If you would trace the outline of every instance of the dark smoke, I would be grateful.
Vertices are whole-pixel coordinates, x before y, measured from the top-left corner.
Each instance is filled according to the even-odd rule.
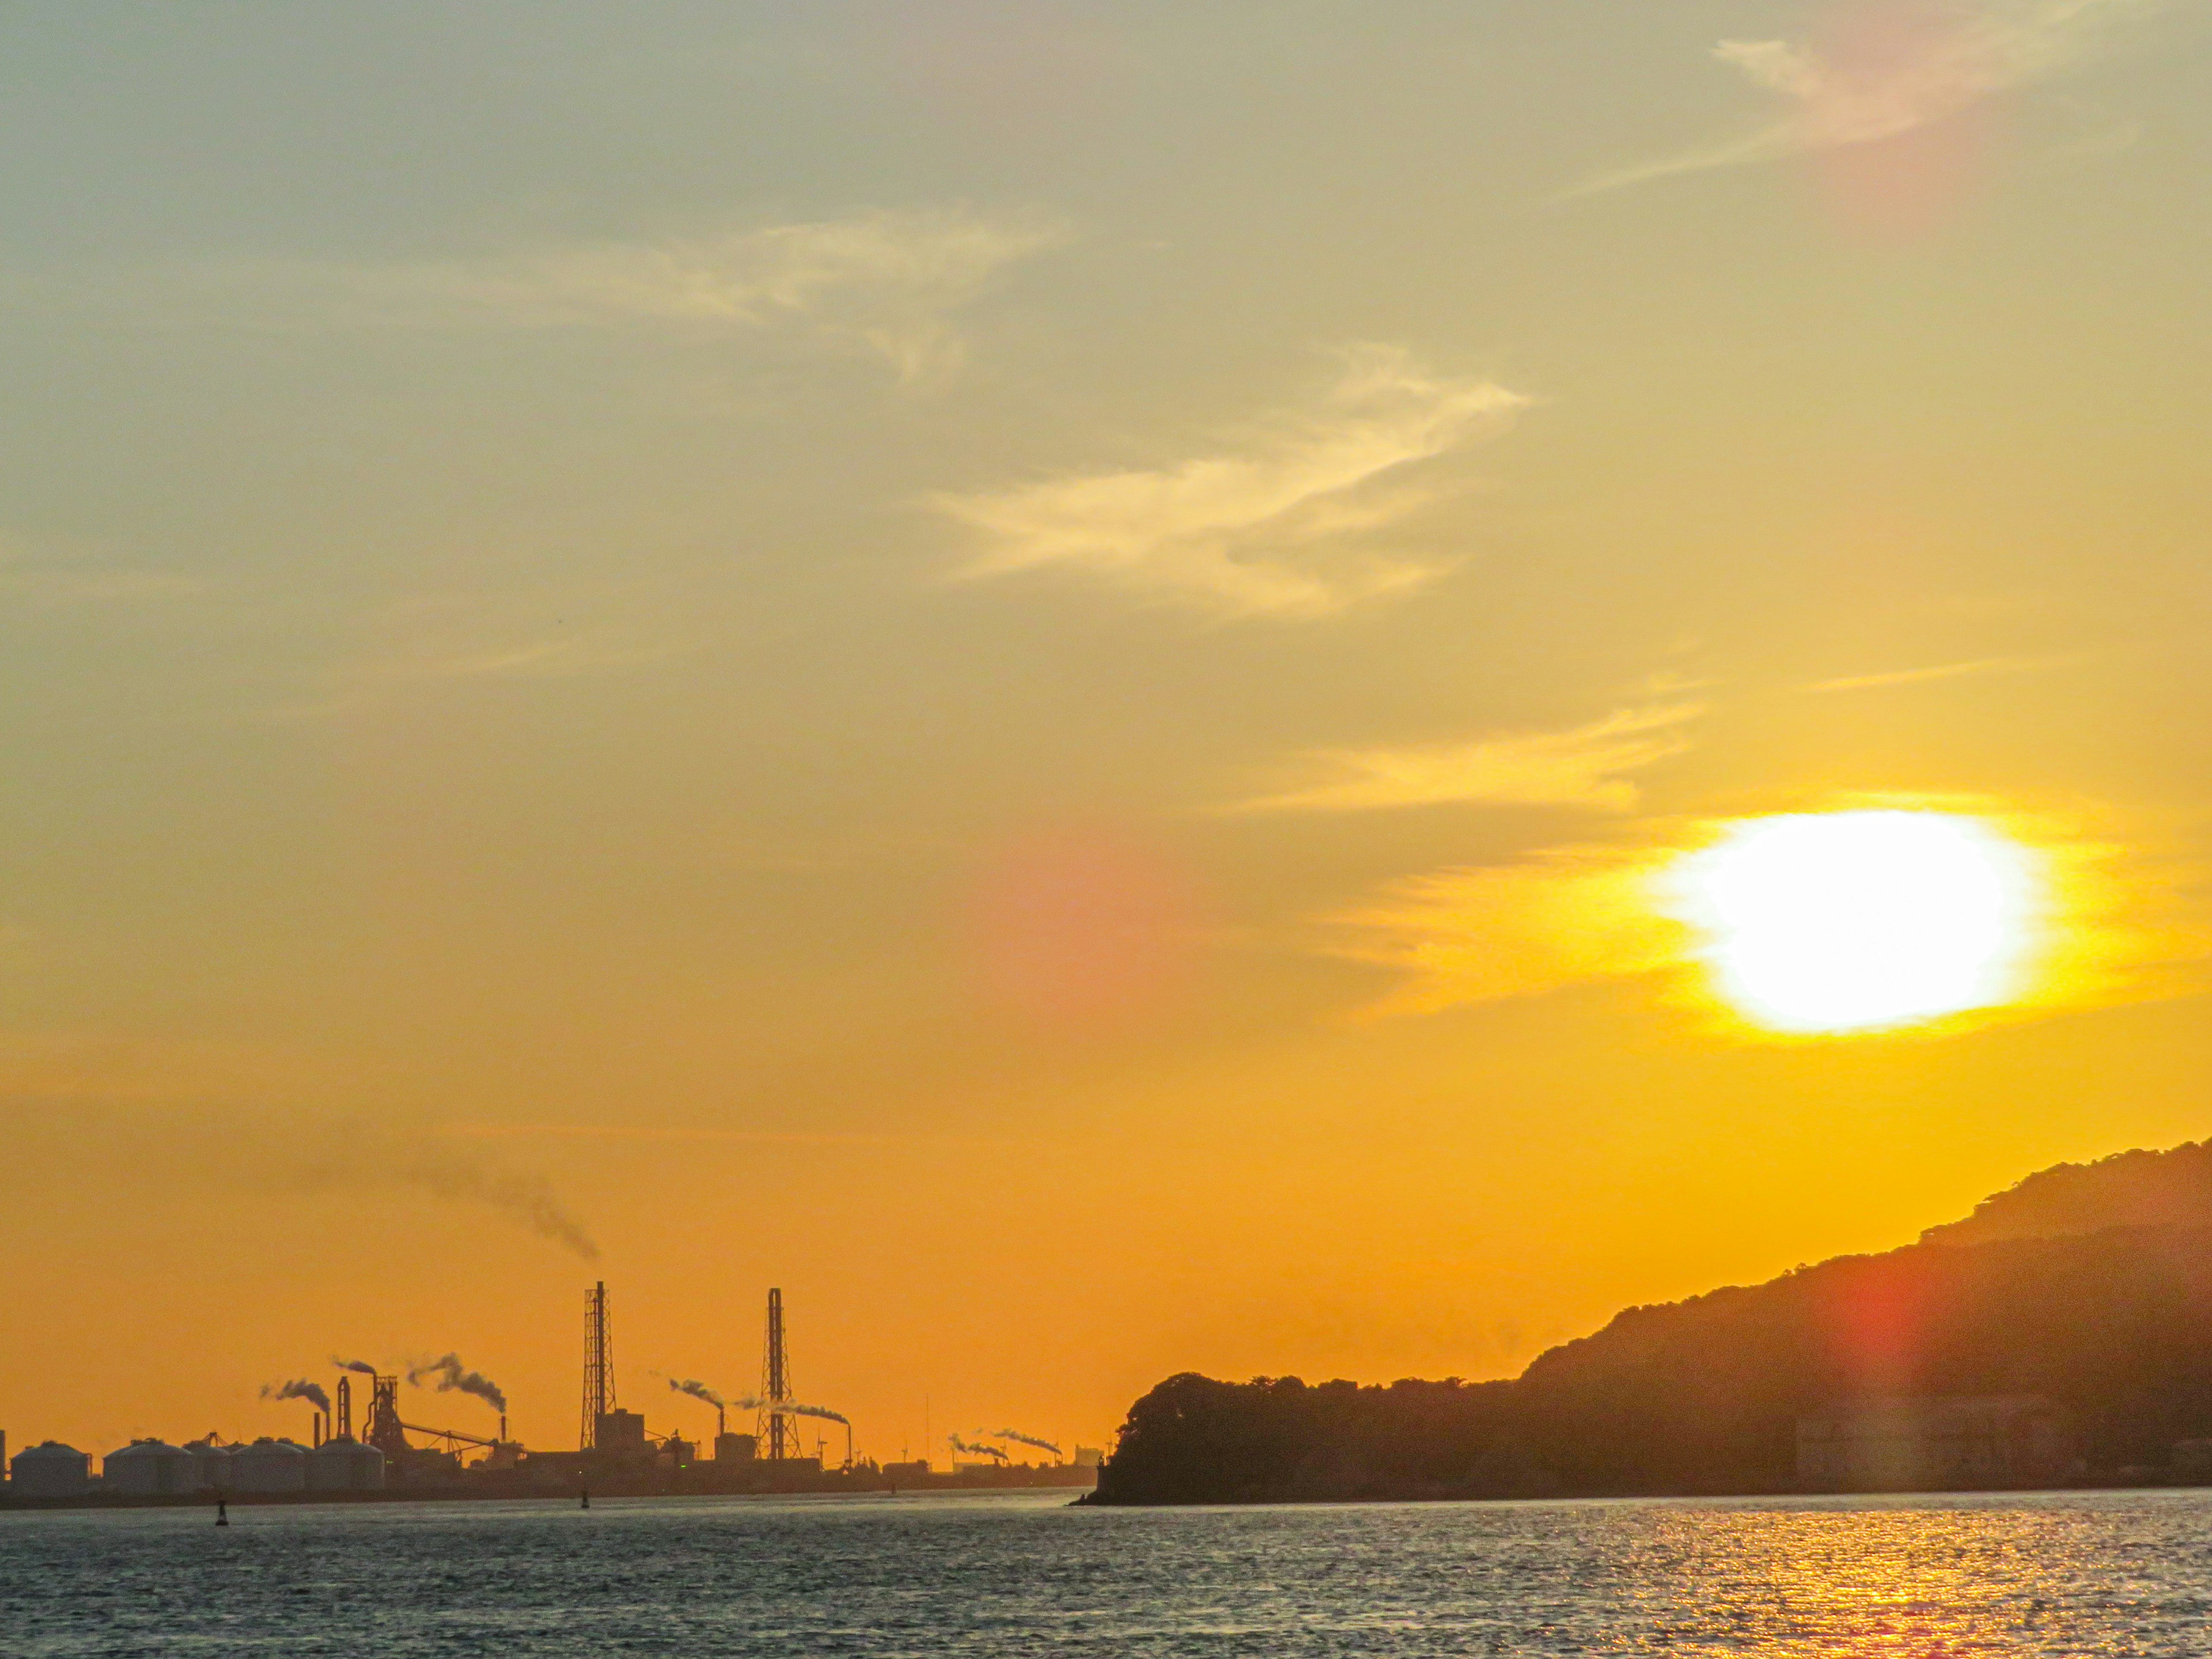
[[[721,1396],[702,1382],[696,1380],[669,1378],[668,1382],[672,1391],[694,1397],[724,1409],[727,1404]]]
[[[782,1407],[789,1414],[830,1421],[850,1426],[850,1419],[842,1413],[828,1407],[790,1403]]]
[[[264,1385],[260,1391],[260,1398],[276,1400],[305,1399],[327,1413],[331,1408],[331,1402],[327,1394],[320,1385],[311,1380],[289,1380],[279,1385]]]
[[[466,1369],[456,1353],[449,1352],[437,1359],[410,1365],[407,1375],[410,1386],[422,1386],[425,1377],[436,1377],[436,1392],[458,1391],[483,1399],[501,1414],[507,1411],[507,1401],[502,1390],[489,1378],[476,1371]]]
[[[333,1356],[331,1364],[339,1370],[373,1376],[377,1374],[375,1367],[363,1361],[342,1359]]]
[[[994,1437],[1044,1450],[1058,1458],[1063,1455],[1062,1449],[1054,1443],[1009,1429],[994,1431]]]
[[[544,1176],[500,1162],[490,1146],[386,1114],[371,1118],[325,1117],[293,1109],[210,1109],[165,1101],[160,1107],[77,1105],[62,1117],[20,1101],[0,1101],[0,1137],[12,1154],[0,1167],[0,1204],[31,1195],[19,1171],[37,1170],[44,1185],[76,1168],[138,1184],[339,1199],[359,1212],[382,1195],[406,1192],[491,1210],[590,1261],[599,1251],[585,1224],[566,1207]]]
[[[1008,1455],[1003,1449],[986,1443],[971,1443],[955,1433],[948,1437],[949,1443],[954,1451],[989,1457],[1003,1463],[1010,1461]]]
[[[496,1166],[474,1152],[431,1139],[388,1133],[332,1134],[285,1162],[278,1178],[302,1190],[316,1193],[390,1187],[415,1188],[450,1201],[481,1204],[504,1213],[537,1234],[591,1262],[599,1260],[599,1250],[580,1221],[563,1206],[544,1176]]]

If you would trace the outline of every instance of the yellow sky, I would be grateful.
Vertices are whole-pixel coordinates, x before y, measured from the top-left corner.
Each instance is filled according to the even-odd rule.
[[[1723,0],[1182,7],[939,0],[927,6],[387,6],[364,18],[270,3],[104,14],[32,5],[0,26],[0,1424],[15,1443],[306,1430],[258,1389],[348,1352],[383,1365],[453,1351],[504,1385],[531,1443],[575,1433],[583,1286],[612,1288],[621,1394],[659,1429],[710,1425],[665,1376],[753,1387],[766,1288],[785,1290],[800,1392],[848,1413],[874,1455],[1000,1426],[1100,1444],[1133,1395],[1169,1372],[1500,1376],[1624,1306],[1902,1242],[2049,1162],[2205,1135],[2206,560],[2203,0]],[[1986,817],[2048,860],[2067,906],[2061,953],[2010,1006],[1927,1030],[1784,1042],[1716,1016],[1644,881],[1743,817],[1899,804]],[[410,1420],[488,1427],[477,1403],[419,1395]]]

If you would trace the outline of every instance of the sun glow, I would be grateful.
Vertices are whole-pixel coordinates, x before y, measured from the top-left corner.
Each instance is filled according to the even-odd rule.
[[[1718,992],[1745,1017],[1777,1031],[1810,1034],[1871,1030],[1918,1024],[2005,1003],[2021,994],[2043,907],[2044,873],[2038,858],[1984,820],[1937,811],[1876,810],[1776,817],[1733,824],[1715,844],[1677,860],[1664,877],[1664,908],[1703,936],[1696,954],[1710,965]]]

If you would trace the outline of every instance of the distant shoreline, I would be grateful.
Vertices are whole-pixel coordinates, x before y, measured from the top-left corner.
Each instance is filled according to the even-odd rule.
[[[145,1510],[216,1510],[219,1500],[234,1510],[422,1503],[550,1503],[575,1507],[580,1493],[530,1488],[492,1491],[393,1487],[380,1491],[224,1494],[151,1494],[94,1493],[58,1498],[0,1497],[0,1514],[19,1512]],[[940,1485],[817,1487],[782,1489],[748,1488],[687,1489],[606,1486],[590,1489],[593,1500],[744,1498],[832,1498],[993,1496],[1009,1492],[1082,1491],[1085,1502],[1094,1488],[1088,1483],[956,1484],[949,1479]]]
[[[2116,1477],[2110,1480],[2086,1480],[2060,1486],[1984,1486],[1842,1491],[1832,1489],[1750,1489],[1733,1491],[1497,1492],[1450,1492],[1431,1490],[1340,1495],[1258,1495],[1234,1498],[1143,1498],[1115,1496],[1095,1491],[1075,1500],[1073,1507],[1164,1509],[1387,1506],[1425,1504],[1557,1504],[1662,1502],[1676,1503],[1969,1498],[2027,1498],[2099,1492],[2212,1492],[2212,1482],[2161,1482]]]

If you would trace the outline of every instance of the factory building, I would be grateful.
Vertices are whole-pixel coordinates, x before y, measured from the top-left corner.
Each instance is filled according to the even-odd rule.
[[[1796,1472],[1800,1486],[1813,1491],[1901,1492],[2024,1487],[2051,1485],[2063,1478],[2075,1461],[2073,1441],[2059,1407],[2041,1396],[1911,1396],[1869,1401],[1825,1414],[1800,1418],[1796,1425]]]
[[[641,1413],[617,1409],[597,1413],[594,1449],[612,1457],[631,1456],[642,1457],[649,1455],[645,1421]]]
[[[108,1491],[138,1496],[179,1495],[200,1490],[199,1464],[189,1451],[154,1438],[136,1440],[103,1459],[102,1486]]]
[[[68,1498],[82,1496],[91,1488],[90,1456],[61,1443],[47,1441],[16,1455],[11,1465],[11,1495],[26,1498]]]
[[[193,1460],[197,1478],[194,1490],[200,1491],[228,1492],[230,1485],[230,1459],[234,1448],[216,1440],[212,1433],[202,1439],[188,1443],[181,1449]]]
[[[380,1449],[343,1436],[325,1440],[310,1454],[307,1465],[307,1490],[319,1492],[356,1492],[383,1490],[386,1479],[386,1460]]]
[[[311,1452],[291,1440],[263,1437],[252,1443],[232,1449],[229,1460],[229,1490],[239,1493],[262,1494],[306,1492]]]

